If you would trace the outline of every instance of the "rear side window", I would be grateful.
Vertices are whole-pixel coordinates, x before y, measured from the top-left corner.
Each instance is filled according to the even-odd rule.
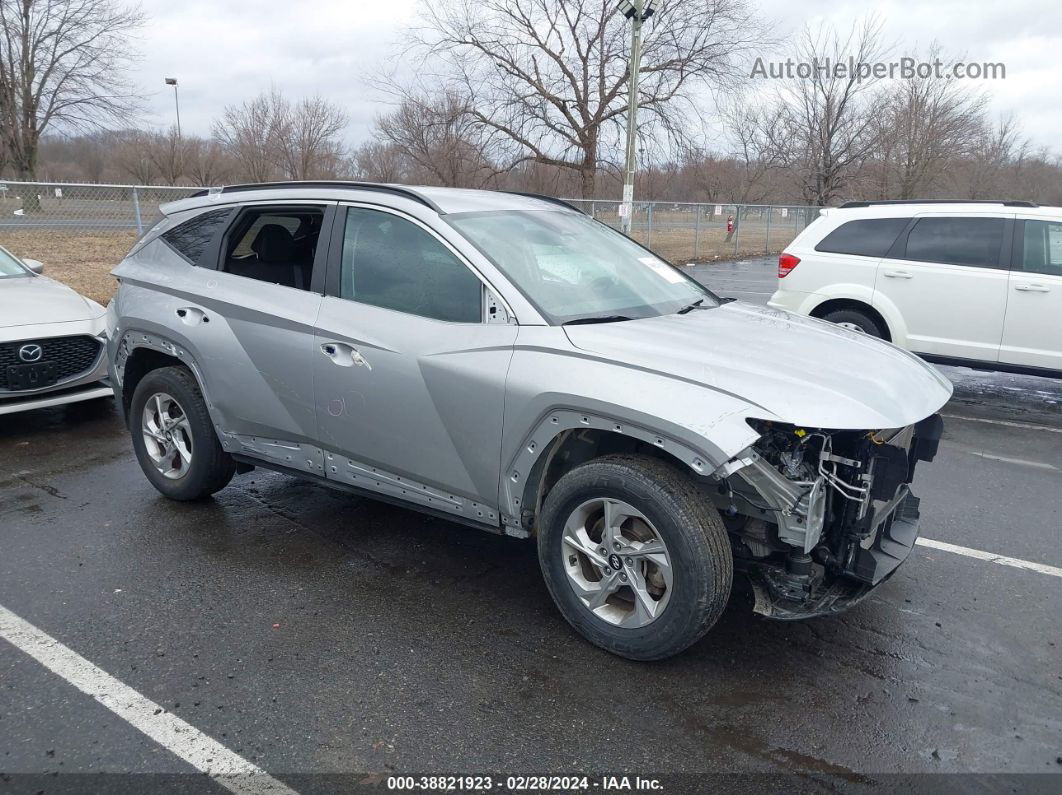
[[[975,217],[957,218],[935,217],[918,219],[908,236],[904,258],[910,260],[980,267],[999,267],[1004,230],[1004,219]]]
[[[1026,272],[1062,276],[1062,223],[1041,221],[1026,220],[1024,224],[1022,270]]]
[[[161,239],[183,257],[193,264],[196,264],[216,233],[221,229],[231,212],[230,208],[209,211],[193,217],[161,235]]]
[[[244,210],[236,221],[227,239],[227,246],[223,254],[222,270],[241,277],[303,290],[310,290],[314,262],[324,217],[324,207],[308,206],[292,207],[254,207]]]
[[[814,249],[819,252],[834,253],[880,258],[884,256],[908,223],[910,218],[885,218],[856,220],[844,223],[826,236]]]

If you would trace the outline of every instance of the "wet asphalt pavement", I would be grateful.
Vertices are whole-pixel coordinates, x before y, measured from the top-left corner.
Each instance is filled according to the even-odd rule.
[[[300,791],[328,788],[305,773],[713,773],[798,774],[800,789],[841,789],[890,782],[890,774],[932,772],[1062,774],[1062,578],[922,547],[870,598],[844,615],[796,623],[773,622],[751,615],[749,594],[741,588],[709,636],[675,659],[648,665],[619,660],[583,642],[556,613],[540,578],[534,546],[274,474],[250,472],[207,502],[177,505],[156,494],[140,471],[111,404],[104,402],[0,418],[0,603],[158,704]],[[919,471],[923,537],[1062,568],[1062,381],[947,370],[956,385],[940,456]],[[53,791],[65,781],[17,774],[109,772],[188,773],[192,768],[9,644],[0,639],[0,788]],[[769,261],[697,267],[695,273],[722,294],[763,303],[770,291]],[[140,779],[175,790],[209,786],[204,778]],[[1047,790],[1061,778],[1017,780]]]

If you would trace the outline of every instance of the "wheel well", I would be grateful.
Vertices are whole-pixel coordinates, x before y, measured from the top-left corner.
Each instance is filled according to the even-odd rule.
[[[884,333],[887,341],[892,341],[891,332],[887,322],[881,313],[865,302],[853,299],[830,299],[817,306],[810,312],[810,316],[821,319],[834,311],[847,309],[862,312],[876,321]]]
[[[150,348],[141,347],[135,349],[130,355],[125,363],[122,380],[122,401],[124,412],[127,417],[131,404],[132,397],[140,380],[148,373],[157,369],[174,366],[188,367],[178,358]]]
[[[671,462],[684,471],[689,467],[677,457],[651,444],[621,433],[596,429],[572,429],[558,433],[538,458],[525,482],[521,505],[524,506],[521,518],[523,525],[533,533],[537,533],[537,523],[544,500],[552,488],[562,476],[575,467],[594,459],[616,453],[636,453]]]

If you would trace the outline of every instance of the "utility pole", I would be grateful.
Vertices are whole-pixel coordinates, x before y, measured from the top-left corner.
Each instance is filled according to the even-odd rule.
[[[181,128],[179,111],[178,90],[178,82],[176,78],[170,77],[165,78],[165,85],[172,85],[174,90],[176,116],[177,134],[179,139],[181,137]]]
[[[633,196],[636,165],[637,116],[638,104],[638,85],[641,55],[641,36],[643,23],[655,13],[655,0],[621,0],[617,7],[625,17],[632,21],[631,51],[629,65],[629,98],[623,195],[622,202],[620,206],[621,228],[625,234],[630,235],[633,216]]]

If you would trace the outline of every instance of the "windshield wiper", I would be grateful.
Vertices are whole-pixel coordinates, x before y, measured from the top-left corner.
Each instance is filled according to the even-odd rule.
[[[572,325],[592,324],[601,323],[607,323],[633,320],[631,317],[622,315],[606,315],[604,316],[592,316],[576,318],[562,323],[563,326]]]
[[[677,311],[677,314],[685,314],[699,307],[703,304],[704,300],[705,299],[701,298],[682,308]]]

